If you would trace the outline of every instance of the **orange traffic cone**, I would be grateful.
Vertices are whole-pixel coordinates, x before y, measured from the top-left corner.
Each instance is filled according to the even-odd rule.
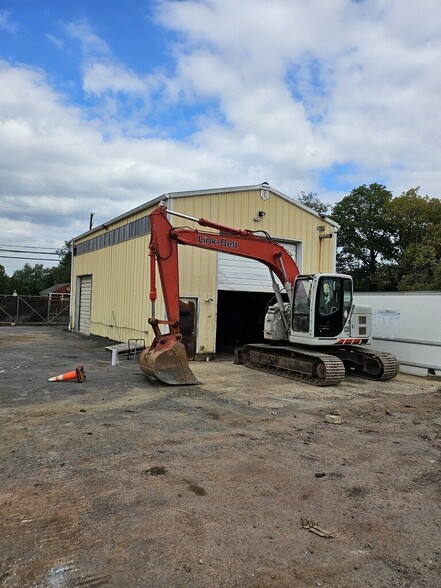
[[[81,383],[85,380],[86,377],[84,371],[84,365],[78,365],[73,371],[62,374],[48,379],[49,382],[55,381],[59,381],[76,380]]]

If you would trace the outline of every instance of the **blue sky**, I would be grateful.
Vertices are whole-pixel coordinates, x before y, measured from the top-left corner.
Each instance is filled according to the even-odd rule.
[[[96,225],[166,192],[269,182],[273,187],[295,198],[300,192],[314,192],[325,202],[334,203],[363,183],[382,182],[395,194],[420,185],[420,193],[439,198],[441,181],[440,157],[441,133],[437,115],[441,96],[441,6],[437,0],[410,2],[399,0],[163,0],[0,0],[0,245],[52,250],[87,229],[91,211]],[[9,275],[26,261],[0,257]]]

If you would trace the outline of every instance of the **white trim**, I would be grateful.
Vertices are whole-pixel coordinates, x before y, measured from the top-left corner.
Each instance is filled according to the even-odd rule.
[[[318,213],[285,194],[266,184],[253,185],[197,190],[165,193],[146,202],[139,206],[96,227],[91,230],[74,237],[73,242],[74,242],[109,226],[158,204],[162,201],[167,201],[176,198],[182,198],[198,196],[250,191],[256,190],[259,191],[263,188],[284,200],[334,227],[337,231],[340,225],[328,217],[323,217]],[[171,209],[171,203],[166,206]]]

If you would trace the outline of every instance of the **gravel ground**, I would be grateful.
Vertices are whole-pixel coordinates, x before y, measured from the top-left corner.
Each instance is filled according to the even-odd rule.
[[[396,380],[380,383],[350,378],[334,388],[317,388],[233,365],[231,358],[191,364],[202,385],[171,388],[145,378],[135,361],[123,358],[113,368],[103,340],[79,336],[54,327],[0,327],[0,585],[7,587],[88,587],[113,586],[222,588],[299,587],[439,587],[441,574],[441,382],[399,374]],[[48,382],[48,377],[72,370],[78,363],[85,364],[86,382]]]

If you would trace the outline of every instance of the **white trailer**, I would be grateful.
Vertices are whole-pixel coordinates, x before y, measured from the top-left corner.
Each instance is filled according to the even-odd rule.
[[[376,349],[394,354],[398,358],[401,372],[422,376],[441,376],[441,292],[416,292],[376,293],[354,293],[354,300],[356,304],[368,305],[372,307],[373,317],[373,338],[372,345]]]

